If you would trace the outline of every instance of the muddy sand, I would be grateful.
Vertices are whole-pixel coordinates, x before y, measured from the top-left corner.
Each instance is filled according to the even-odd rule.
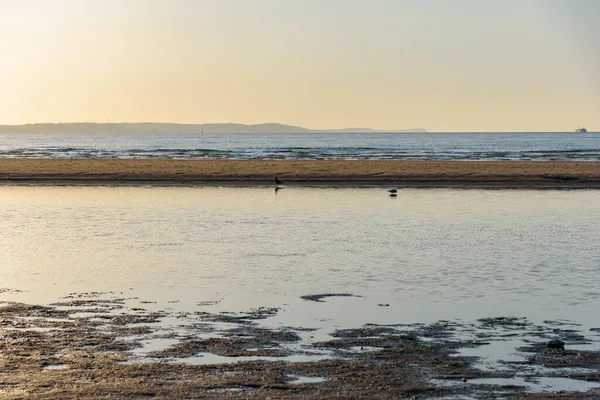
[[[268,328],[261,323],[281,311],[276,308],[259,308],[237,313],[154,311],[128,306],[128,299],[102,299],[100,294],[71,295],[57,303],[45,306],[6,302],[0,305],[0,397],[9,399],[26,398],[44,399],[119,398],[270,398],[274,399],[389,398],[582,399],[600,398],[600,328],[583,329],[567,321],[549,321],[536,325],[523,318],[489,318],[472,322],[444,321],[428,324],[390,325],[367,325],[330,332],[325,340],[314,338],[312,331],[301,327]],[[486,347],[493,343],[514,345],[520,356],[499,360],[486,359]],[[307,301],[327,301],[335,293],[308,296]],[[168,319],[178,322],[169,326],[163,322]]]
[[[528,161],[414,161],[384,160],[151,160],[129,159],[0,159],[0,183],[9,184],[126,184],[191,185],[213,184],[226,185],[273,185],[276,176],[287,185],[373,186],[382,185],[428,187],[491,187],[526,188],[600,188],[600,162]]]

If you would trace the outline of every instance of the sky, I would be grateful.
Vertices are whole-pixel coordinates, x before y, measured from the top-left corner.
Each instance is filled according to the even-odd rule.
[[[113,0],[0,0],[0,125],[45,122],[149,122],[210,123],[229,122],[249,124],[275,122],[317,129],[364,127],[384,130],[422,128],[432,131],[573,131],[579,124],[600,131],[600,0]]]

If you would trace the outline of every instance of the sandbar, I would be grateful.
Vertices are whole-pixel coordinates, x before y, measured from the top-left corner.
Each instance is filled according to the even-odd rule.
[[[456,161],[358,160],[194,160],[148,159],[17,159],[0,158],[0,184],[103,185],[233,185],[249,186],[273,185],[275,176],[287,185],[310,186],[379,186],[420,187],[559,188],[600,188],[600,162],[554,161]]]

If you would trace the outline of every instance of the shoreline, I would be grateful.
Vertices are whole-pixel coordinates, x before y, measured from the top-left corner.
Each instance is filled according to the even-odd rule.
[[[7,398],[115,398],[148,397],[181,398],[263,398],[300,399],[351,398],[428,398],[463,397],[474,398],[573,399],[596,398],[600,392],[600,352],[587,347],[598,342],[597,328],[587,330],[560,319],[536,324],[523,317],[488,317],[469,322],[446,320],[431,323],[385,324],[357,324],[355,328],[337,329],[320,338],[306,339],[306,333],[315,330],[301,326],[269,327],[261,322],[284,312],[283,308],[262,307],[245,311],[213,311],[200,303],[195,313],[159,307],[155,310],[132,304],[130,299],[95,292],[72,294],[47,305],[0,301],[0,333],[3,337],[1,365],[5,384],[0,391]],[[489,357],[486,346],[507,341],[507,336],[513,338],[509,349]],[[173,318],[181,322],[174,331],[164,320]],[[306,300],[323,302],[323,298],[342,294],[322,294]],[[223,322],[233,326],[219,327]]]
[[[600,189],[600,162],[556,161],[444,161],[428,160],[424,161],[390,160],[183,160],[161,159],[0,159],[0,185],[34,185],[171,186],[272,186],[276,176],[288,186],[319,187],[369,187],[388,186],[430,188],[504,188],[527,189]]]

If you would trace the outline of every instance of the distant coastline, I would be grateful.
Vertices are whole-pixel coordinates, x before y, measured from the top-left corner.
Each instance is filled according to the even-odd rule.
[[[78,122],[76,123],[39,123],[19,125],[0,125],[0,134],[20,133],[27,134],[65,134],[69,133],[92,134],[142,134],[146,133],[163,134],[195,134],[206,133],[211,134],[232,133],[322,133],[428,133],[424,128],[385,130],[376,130],[369,128],[316,129],[312,129],[296,126],[274,123],[267,123],[250,125],[231,123],[189,124],[167,123],[102,123]]]

